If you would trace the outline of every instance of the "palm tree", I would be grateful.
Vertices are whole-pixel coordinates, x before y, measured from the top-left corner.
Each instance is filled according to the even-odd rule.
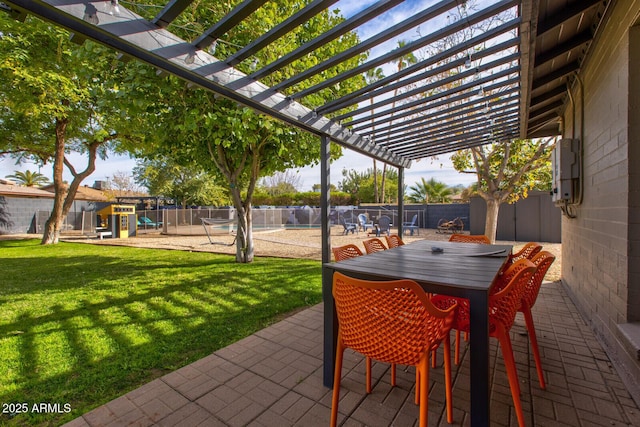
[[[37,172],[31,172],[29,169],[24,172],[20,171],[16,171],[11,175],[7,175],[6,178],[14,179],[20,184],[28,187],[32,187],[47,184],[49,183],[49,179],[45,176]]]
[[[370,69],[366,72],[365,79],[368,85],[376,82],[384,78],[383,70],[380,68],[376,68],[374,69]],[[378,191],[377,172],[377,166],[375,158],[373,160],[373,174],[374,196],[374,202],[379,204],[380,200]],[[372,117],[372,132],[376,131],[375,130],[375,125]],[[370,100],[371,106],[374,102],[374,97],[371,97]],[[373,117],[374,112],[372,107],[371,114]]]
[[[412,202],[421,203],[426,203],[430,202],[435,203],[446,203],[450,201],[450,198],[453,193],[452,189],[445,184],[432,178],[428,181],[421,177],[421,181],[415,185],[410,187],[411,192],[408,197]]]
[[[410,52],[406,54],[397,58],[398,73],[410,65],[418,63],[417,57],[412,53]],[[384,200],[385,194],[385,188],[386,170],[387,166],[385,162],[383,169],[382,178],[381,198]],[[391,109],[393,110],[395,108],[398,91],[398,87],[394,91],[394,95]],[[407,43],[405,40],[399,40],[398,43],[398,49],[405,47]],[[393,111],[390,119],[388,135],[390,137],[393,121]]]

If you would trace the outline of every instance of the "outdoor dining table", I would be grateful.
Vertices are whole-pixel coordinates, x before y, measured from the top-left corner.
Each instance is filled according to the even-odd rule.
[[[352,277],[369,280],[384,280],[411,279],[418,283],[428,292],[468,298],[470,302],[470,362],[471,426],[486,426],[490,424],[489,409],[490,403],[488,298],[493,279],[504,264],[512,250],[512,245],[489,245],[422,240],[391,249],[338,262],[323,264],[324,336],[324,385],[331,388],[333,383],[338,325],[332,293],[333,273],[337,271]],[[442,249],[437,252],[434,248]]]

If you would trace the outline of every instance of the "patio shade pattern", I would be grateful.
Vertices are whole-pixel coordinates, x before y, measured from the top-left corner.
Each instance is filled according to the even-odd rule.
[[[611,0],[510,0],[467,2],[461,0],[421,1],[382,0],[370,2],[323,0],[307,1],[259,37],[222,58],[216,56],[216,46],[233,29],[267,2],[263,0],[232,1],[228,13],[192,40],[184,40],[170,31],[181,14],[198,3],[191,0],[172,0],[156,8],[142,8],[134,2],[70,0],[4,0],[0,8],[21,20],[29,13],[65,27],[80,39],[91,39],[116,49],[124,58],[134,58],[270,116],[397,167],[409,167],[415,160],[494,142],[562,134],[559,115],[570,100],[568,89],[580,83],[576,76]],[[255,55],[326,9],[344,9],[342,22],[270,63],[260,64]],[[295,75],[272,83],[276,71],[351,31],[358,31],[360,43]],[[385,77],[368,82],[366,86],[313,108],[306,103],[306,98],[380,67],[384,69]],[[327,71],[365,52],[368,60],[337,74]],[[411,63],[401,63],[408,54],[417,59]],[[320,83],[300,85],[312,80]],[[407,43],[396,43],[400,37]]]

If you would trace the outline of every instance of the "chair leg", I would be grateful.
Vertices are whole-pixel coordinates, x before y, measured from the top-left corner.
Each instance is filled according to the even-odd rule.
[[[452,425],[453,422],[452,392],[451,360],[450,359],[450,338],[448,334],[447,334],[444,340],[444,356],[445,384],[446,403],[447,415],[447,422]]]
[[[459,330],[456,330],[456,339],[454,353],[454,359],[455,365],[459,365],[460,357],[460,342],[461,334]]]
[[[367,357],[365,358],[366,370],[366,393],[369,394],[371,393],[371,373],[372,367],[371,358]]]
[[[533,352],[535,361],[538,378],[541,389],[546,389],[546,385],[544,379],[544,374],[542,368],[537,339],[535,328],[530,307],[526,306],[523,303],[522,311],[524,315],[527,329]]]
[[[336,353],[335,369],[334,374],[334,380],[332,398],[332,402],[331,419],[330,426],[335,427],[337,424],[338,409],[340,386],[342,366],[344,349],[339,336],[338,338]]]
[[[390,366],[391,372],[391,386],[396,386],[396,364],[391,364],[391,368]]]
[[[519,427],[525,427],[524,417],[520,397],[520,388],[511,341],[509,336],[509,332],[501,328],[497,333],[497,337],[500,343],[501,348],[509,382],[515,409]]]
[[[420,414],[419,421],[419,427],[427,427],[428,417],[428,390],[429,372],[428,353],[425,353],[422,359],[419,363],[419,366],[415,367],[420,371],[420,383],[415,386],[420,388],[419,413]]]

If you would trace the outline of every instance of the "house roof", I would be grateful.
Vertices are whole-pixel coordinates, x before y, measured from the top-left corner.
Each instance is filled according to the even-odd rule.
[[[76,200],[95,201],[109,201],[108,197],[105,195],[104,191],[98,190],[88,186],[79,186],[76,195],[74,199]],[[41,189],[47,192],[51,193],[55,192],[54,186],[55,185],[51,184],[46,186],[41,187]]]
[[[42,190],[38,188],[32,187],[28,187],[15,184],[0,183],[0,196],[12,197],[31,198],[53,198],[53,194],[50,192]]]
[[[406,3],[420,8],[396,24],[393,15],[405,2],[397,0],[380,0],[370,6],[362,5],[342,22],[270,63],[259,63],[260,52],[324,10],[342,4],[334,0],[306,1],[301,9],[284,16],[269,30],[245,46],[239,46],[228,55],[217,57],[215,48],[218,41],[264,4],[264,0],[230,1],[232,7],[227,14],[191,40],[183,40],[171,32],[177,20],[186,9],[198,4],[192,0],[167,0],[163,9],[136,8],[133,2],[114,10],[113,1],[60,0],[4,0],[5,9],[18,18],[30,13],[52,21],[72,31],[76,39],[89,38],[116,49],[125,58],[135,58],[256,110],[395,166],[408,167],[414,160],[484,144],[516,138],[559,135],[561,131],[559,116],[569,101],[568,93],[585,58],[611,0],[505,0],[479,2],[478,10],[467,10],[465,0],[449,0]],[[305,98],[384,64],[394,63],[409,53],[416,53],[418,63],[397,70],[357,91],[332,99],[313,109],[307,106]],[[315,51],[346,33],[367,24],[375,30],[357,45],[290,77],[276,77],[279,68]],[[334,66],[365,52],[369,53],[369,60],[339,73],[330,73]],[[383,47],[396,37],[413,30],[414,37],[403,47]],[[434,53],[425,55],[423,50],[438,44],[447,46]],[[265,77],[276,82],[267,87]],[[421,33],[420,28],[431,30],[426,34]]]

